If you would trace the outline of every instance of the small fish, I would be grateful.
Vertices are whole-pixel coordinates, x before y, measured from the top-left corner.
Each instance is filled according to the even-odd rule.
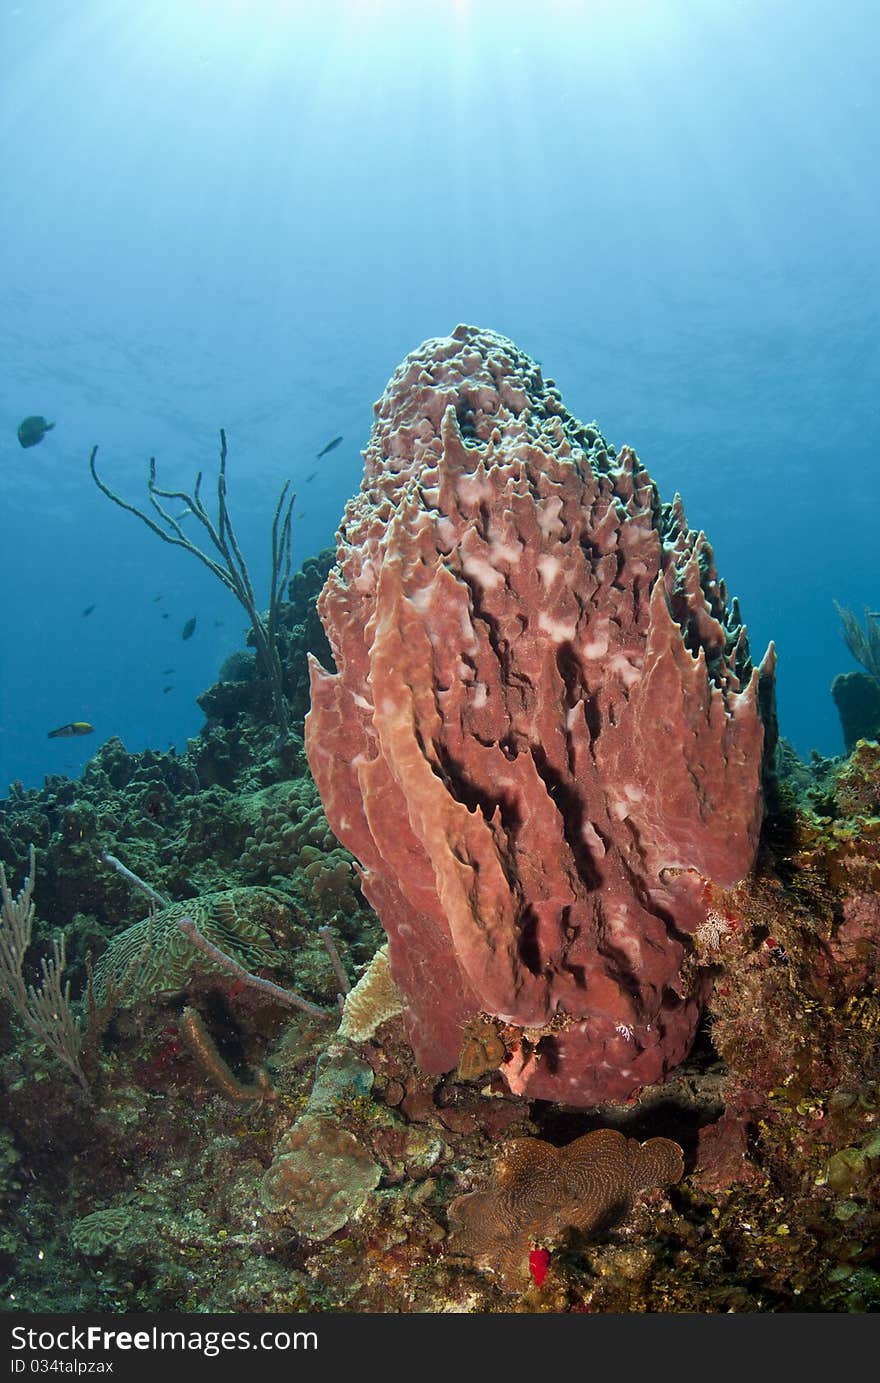
[[[341,444],[343,440],[343,436],[339,435],[330,440],[317,454],[316,459],[319,459],[331,452]]]
[[[162,619],[166,619],[170,618],[170,613],[168,612],[164,612],[161,616]]]
[[[82,617],[85,617],[91,614],[96,607],[94,603],[85,608],[82,612]]]
[[[182,640],[187,640],[192,637],[196,627],[196,617],[194,616],[187,620],[182,629],[181,636]]]
[[[179,522],[186,518],[193,512],[191,508],[187,506],[182,512],[175,516],[175,521]]]
[[[164,593],[160,593],[153,597],[153,604],[163,599]]]
[[[166,669],[162,670],[162,675],[167,676],[175,673],[176,671],[175,667],[171,667]]]
[[[163,689],[163,694],[167,694],[169,692],[174,689],[172,685],[166,685]]]
[[[17,435],[20,445],[24,448],[29,448],[40,442],[48,431],[55,427],[55,423],[48,423],[42,415],[32,415],[23,419],[17,429]]]
[[[225,622],[221,620],[213,620],[213,627],[218,628],[224,627]]]
[[[86,721],[74,721],[61,726],[48,733],[48,738],[81,736],[93,733],[94,729],[93,725]]]
[[[310,483],[317,475],[318,471],[313,471],[306,477],[304,483]]]

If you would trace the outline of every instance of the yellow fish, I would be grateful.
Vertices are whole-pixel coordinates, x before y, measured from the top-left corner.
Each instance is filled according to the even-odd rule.
[[[74,721],[61,726],[48,733],[48,738],[79,736],[90,734],[94,732],[94,726],[88,722],[84,721]]]

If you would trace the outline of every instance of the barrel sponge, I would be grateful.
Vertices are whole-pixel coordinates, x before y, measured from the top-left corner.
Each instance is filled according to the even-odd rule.
[[[362,890],[388,933],[390,970],[403,998],[405,1026],[421,1069],[435,1074],[457,1066],[463,1033],[478,1014],[522,1031],[524,1045],[500,1069],[518,1094],[582,1105],[627,1099],[642,1086],[661,1080],[691,1047],[704,999],[705,975],[683,964],[705,912],[706,881],[727,887],[743,879],[753,863],[762,818],[764,762],[773,738],[773,653],[756,669],[735,599],[729,601],[705,534],[688,529],[679,497],[665,505],[638,456],[572,416],[535,361],[495,332],[462,326],[446,338],[428,341],[403,361],[376,407],[360,492],[349,502],[339,528],[336,560],[318,602],[336,670],[311,662],[311,709],[306,722],[306,752],[331,828],[358,861]]]

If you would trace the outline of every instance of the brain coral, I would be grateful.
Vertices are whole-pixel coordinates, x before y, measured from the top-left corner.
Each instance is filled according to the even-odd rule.
[[[678,1182],[684,1169],[680,1145],[666,1138],[652,1138],[641,1144],[613,1129],[600,1129],[582,1136],[561,1149],[539,1139],[514,1139],[502,1149],[493,1170],[493,1183],[488,1189],[461,1196],[449,1205],[450,1251],[472,1257],[477,1265],[497,1272],[508,1287],[515,1289],[528,1279],[528,1256],[531,1245],[552,1243],[562,1232],[572,1228],[589,1235],[607,1219],[630,1206],[639,1191]]]
[[[122,1006],[132,1004],[162,990],[174,990],[186,987],[196,972],[227,973],[197,949],[177,925],[184,918],[192,919],[203,936],[250,971],[288,964],[291,945],[291,911],[286,899],[272,890],[253,887],[239,887],[203,894],[198,898],[176,903],[154,912],[115,936],[95,966],[94,981],[96,998],[102,1003],[108,991],[122,986],[118,1001]]]
[[[700,1013],[700,979],[684,981],[680,964],[703,917],[704,880],[731,886],[752,866],[762,814],[763,710],[772,725],[773,653],[755,670],[735,600],[730,606],[705,535],[688,530],[679,498],[665,505],[634,451],[616,449],[566,411],[552,382],[509,339],[461,326],[448,338],[428,341],[402,363],[377,406],[360,492],[348,503],[338,537],[337,558],[318,603],[338,671],[330,673],[312,661],[306,752],[333,831],[360,861],[363,888],[388,933],[391,971],[405,1001],[404,1018],[419,1064],[430,1073],[455,1067],[465,1024],[482,1012],[522,1031],[499,1068],[517,1092],[581,1105],[622,1098],[661,1078],[689,1049]]]

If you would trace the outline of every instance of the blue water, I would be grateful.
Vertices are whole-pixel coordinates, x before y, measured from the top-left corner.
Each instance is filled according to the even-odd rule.
[[[188,489],[199,467],[210,490],[221,425],[228,431],[230,507],[259,592],[266,592],[270,514],[288,475],[297,489],[296,562],[330,542],[346,499],[358,486],[373,404],[400,358],[422,341],[466,321],[500,330],[541,361],[573,412],[638,450],[667,499],[680,490],[691,525],[707,530],[730,589],[740,596],[755,654],[777,641],[781,730],[802,753],[842,751],[829,682],[855,665],[843,645],[832,598],[859,609],[880,602],[878,291],[880,284],[880,29],[873,0],[480,0],[241,0],[0,0],[0,581],[0,794],[13,778],[37,786],[47,772],[77,773],[102,740],[118,734],[130,749],[185,743],[203,721],[195,700],[242,638],[245,615],[213,577],[101,497],[87,472],[92,444],[108,482],[143,504],[149,455],[157,456],[160,483]],[[39,445],[23,451],[14,430],[32,412],[58,422]],[[47,730],[75,718],[95,724],[91,738],[47,740]],[[319,463],[315,453],[340,432],[345,442]],[[199,620],[192,640],[180,636],[191,614]]]

